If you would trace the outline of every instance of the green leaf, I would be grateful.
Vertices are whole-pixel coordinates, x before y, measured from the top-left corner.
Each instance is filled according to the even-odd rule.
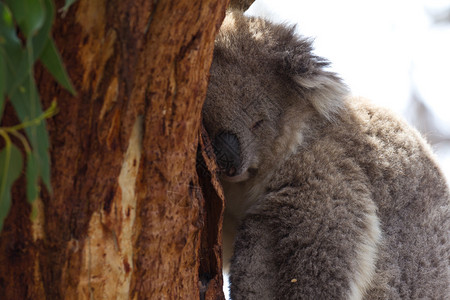
[[[37,199],[39,191],[38,178],[39,180],[39,172],[38,159],[36,158],[36,154],[32,152],[28,153],[27,154],[27,158],[26,177],[27,199],[30,204],[34,202]]]
[[[44,0],[44,3],[46,15],[44,22],[42,26],[37,33],[37,34],[32,37],[33,59],[33,65],[36,60],[40,57],[50,37],[50,33],[54,18],[54,8],[52,0]],[[28,40],[27,43],[28,45]]]
[[[31,28],[25,30],[33,30],[33,34],[29,36],[26,41],[26,50],[23,48],[22,43],[17,36],[14,24],[7,22],[10,16],[7,16],[3,22],[5,24],[0,24],[0,37],[3,29],[6,41],[4,52],[8,66],[7,74],[9,74],[9,81],[7,85],[8,89],[6,93],[11,94],[16,88],[22,84],[26,76],[30,76],[33,65],[42,53],[48,41],[54,17],[54,8],[51,0],[43,0],[38,1],[34,0],[15,0],[9,1],[14,9],[13,12],[18,14],[20,21],[23,16],[27,16],[29,11],[34,6],[40,7],[36,11],[31,13],[33,21],[25,19],[21,22],[27,26]],[[30,7],[25,10],[18,4],[30,2],[34,2]],[[9,11],[5,5],[5,16]]]
[[[22,169],[23,160],[20,151],[17,147],[12,144],[7,142],[5,148],[0,151],[0,230],[2,229],[4,220],[8,214],[10,209],[11,203],[11,188],[15,180],[20,176]]]
[[[46,131],[45,121],[42,121],[41,123],[35,126],[30,126],[25,129],[26,134],[30,142],[37,161],[38,171],[39,175],[42,179],[48,190],[51,194],[50,173],[49,139],[47,129]],[[32,120],[42,114],[42,109],[35,83],[32,78],[27,77],[23,85],[18,88],[10,97],[11,102],[18,115],[20,122]]]
[[[3,53],[7,66],[6,74],[8,74],[6,84],[6,92],[9,97],[14,93],[18,87],[24,84],[26,77],[32,76],[32,67],[36,60],[40,57],[44,64],[60,84],[74,95],[75,91],[61,61],[59,54],[53,42],[50,37],[50,32],[54,17],[54,8],[52,0],[42,0],[38,2],[43,5],[45,13],[45,18],[39,30],[31,37],[27,39],[26,49],[24,49],[20,40],[17,36],[14,24],[11,22],[12,16],[7,6],[0,2],[0,6],[1,12],[5,17],[0,20],[0,52]],[[10,4],[14,13],[17,13],[16,19],[22,20],[28,10],[24,10],[21,6],[27,2],[37,0],[9,0],[5,2]],[[2,44],[1,40],[7,41]]]
[[[6,73],[8,74],[6,84],[7,89],[6,91],[8,96],[22,84],[25,79],[30,73],[31,66],[28,59],[26,50],[19,47],[14,47],[11,44],[5,47]]]
[[[41,57],[41,61],[59,83],[73,95],[76,94],[75,90],[67,73],[64,67],[60,56],[52,39],[49,40],[43,52]]]
[[[40,125],[36,126],[36,132],[37,138],[35,142],[37,144],[33,144],[33,149],[37,149],[36,153],[36,157],[38,157],[38,164],[39,174],[49,193],[52,194],[51,177],[51,171],[50,173],[51,163],[49,151],[49,138],[48,133],[45,126],[46,122],[44,120]]]
[[[12,16],[12,14],[8,7],[4,3],[0,2],[0,47],[1,55],[5,57],[5,47],[13,46],[20,47],[20,41],[16,34]]]
[[[35,118],[41,114],[42,110],[41,105],[35,84],[34,79],[26,77],[22,85],[17,88],[13,93],[9,95],[10,101],[17,113],[20,122],[28,121]],[[28,127],[26,130],[30,129],[32,127]],[[31,140],[32,138],[30,135],[29,137]]]
[[[6,69],[3,55],[0,52],[0,122],[1,120],[3,115],[4,103],[5,97],[6,77]]]
[[[46,12],[44,4],[42,0],[26,0],[25,8],[26,10],[26,18],[24,24],[24,33],[26,37],[34,35],[43,25],[46,18]]]
[[[17,23],[22,23],[26,16],[25,15],[25,11],[23,8],[25,4],[26,1],[24,0],[6,0],[2,2],[5,2],[6,4],[10,9],[11,10]]]
[[[12,14],[9,8],[1,2],[0,3],[0,45],[6,45],[12,43],[10,44],[20,45],[20,40],[17,36],[14,24],[12,20],[13,20]]]
[[[12,14],[8,7],[1,3],[0,4],[0,52],[3,57],[7,75],[5,83],[6,94],[10,94],[24,79],[30,68],[27,57],[27,53],[23,47],[21,42],[16,33],[16,29],[12,21]]]
[[[46,13],[44,4],[42,0],[8,0],[4,2],[6,2],[10,8],[14,16],[19,27],[25,36],[26,37],[30,37],[36,33],[42,26],[46,17]]]
[[[0,1],[0,11],[1,11],[0,15],[2,22],[4,22],[8,27],[12,27],[13,25],[13,20],[12,15],[8,7],[2,3]]]
[[[4,4],[0,2],[0,47],[1,55],[3,56],[6,68],[7,68],[7,74],[14,75],[17,67],[20,63],[23,58],[25,53],[22,47],[20,39],[17,37],[16,30],[12,21],[12,15],[10,10]],[[10,79],[6,86],[9,86]]]
[[[32,76],[32,67],[33,65],[42,53],[49,39],[54,16],[54,8],[52,0],[46,0],[38,1],[32,0],[35,5],[41,5],[44,12],[44,18],[42,20],[42,24],[35,24],[34,33],[26,39],[26,49],[24,49],[21,42],[16,35],[16,30],[12,23],[5,27],[9,38],[4,51],[8,65],[9,82],[5,85],[8,87],[7,94],[9,95],[22,84],[26,76]],[[14,12],[19,12],[19,16],[23,15],[25,11],[16,5],[24,0],[20,0],[17,2],[13,0]],[[32,1],[30,0],[26,0],[25,2]],[[28,8],[25,13],[29,10]]]

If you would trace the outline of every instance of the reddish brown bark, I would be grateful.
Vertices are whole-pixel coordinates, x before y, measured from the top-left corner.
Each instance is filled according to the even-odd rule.
[[[200,185],[204,196],[203,209],[203,220],[206,229],[202,234],[200,256],[201,254],[200,275],[200,279],[202,283],[202,287],[206,292],[206,299],[222,299],[218,295],[222,296],[221,292],[223,287],[222,272],[222,228],[224,208],[224,195],[217,176],[218,170],[216,163],[212,145],[203,126],[202,125],[201,131],[200,146],[201,152],[198,158],[197,171],[199,175]]]
[[[196,157],[201,107],[205,96],[208,70],[211,62],[214,37],[224,16],[227,1],[166,1],[78,0],[63,19],[59,13],[54,27],[53,35],[78,93],[76,97],[71,96],[56,84],[47,72],[38,67],[36,77],[45,108],[55,98],[58,102],[60,113],[48,122],[51,141],[52,175],[53,192],[50,196],[44,189],[36,205],[38,216],[32,222],[29,217],[31,210],[25,199],[23,178],[14,185],[12,207],[0,237],[0,294],[3,299],[188,299],[223,299],[220,254],[220,225],[223,206],[222,200],[217,194],[212,202],[203,200],[196,172]],[[64,4],[62,0],[55,3],[58,8]],[[201,184],[208,189],[208,179]]]

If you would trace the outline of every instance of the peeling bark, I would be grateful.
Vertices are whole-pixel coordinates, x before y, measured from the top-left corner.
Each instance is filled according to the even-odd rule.
[[[222,299],[221,252],[221,218],[223,210],[223,198],[204,199],[196,170],[196,159],[201,109],[205,95],[214,39],[224,15],[227,1],[159,1],[78,0],[63,19],[59,13],[52,33],[78,93],[75,98],[61,89],[41,66],[36,71],[36,80],[46,108],[54,98],[58,101],[60,113],[48,122],[51,144],[53,194],[42,189],[40,199],[34,203],[37,216],[31,221],[29,217],[32,208],[26,203],[23,178],[14,184],[12,208],[0,237],[0,296],[7,299]],[[206,189],[211,180],[201,184]],[[61,0],[55,6],[64,6]]]
[[[225,205],[223,191],[217,176],[219,170],[216,164],[213,148],[206,131],[202,125],[201,129],[200,148],[197,167],[197,173],[199,174],[200,184],[204,197],[203,208],[201,211],[207,212],[203,214],[203,220],[206,229],[202,233],[200,254],[202,262],[200,266],[200,279],[205,296],[205,299],[217,299],[216,295],[220,295],[223,289],[222,268],[222,228],[224,209]]]

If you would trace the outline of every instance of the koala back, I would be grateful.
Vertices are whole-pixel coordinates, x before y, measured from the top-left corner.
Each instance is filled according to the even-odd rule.
[[[346,249],[333,264],[332,273],[342,268],[342,275],[349,271],[348,265],[357,265],[350,272],[357,275],[350,280],[349,291],[343,298],[363,299],[445,299],[450,293],[450,198],[447,184],[430,148],[418,132],[387,110],[375,106],[360,98],[348,98],[340,120],[327,126],[311,129],[310,138],[303,141],[304,145],[277,169],[268,183],[266,191],[277,194],[253,206],[245,218],[253,213],[259,216],[268,213],[272,218],[287,223],[286,232],[279,232],[282,237],[295,228],[302,228],[302,241],[306,243],[310,253],[320,252],[323,244],[314,244],[328,233],[335,233],[326,239],[334,249]],[[280,271],[286,279],[293,274],[306,272],[304,267],[300,270],[289,267],[292,261],[283,257]],[[282,250],[294,256],[299,252],[295,236],[289,243],[283,244]],[[292,292],[292,284],[286,283],[283,291],[294,298],[298,295]],[[286,205],[297,214],[286,214]],[[345,228],[345,232],[333,231],[337,227]],[[283,227],[279,221],[277,227],[281,231]],[[290,196],[281,200],[283,193]],[[337,288],[333,295],[339,295]],[[309,212],[306,217],[301,212]],[[300,292],[305,296],[311,293]],[[308,254],[305,259],[312,259]],[[356,244],[353,239],[359,240]]]

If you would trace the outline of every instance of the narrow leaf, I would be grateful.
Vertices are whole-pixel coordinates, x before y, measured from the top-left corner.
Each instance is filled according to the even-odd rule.
[[[25,5],[25,16],[26,16],[24,24],[24,33],[27,38],[33,35],[41,28],[44,23],[46,17],[46,13],[44,4],[42,0],[25,0],[26,4]]]
[[[39,157],[38,162],[39,175],[42,179],[43,182],[47,189],[50,194],[52,193],[51,180],[51,171],[50,173],[51,163],[49,151],[49,138],[48,133],[45,126],[46,122],[44,120],[40,125],[36,126],[36,135],[37,133],[36,145],[32,145],[35,152],[35,157]]]
[[[1,2],[0,3],[0,45],[4,45],[11,44],[20,45],[20,40],[17,36],[13,20],[13,16],[10,10],[6,5]]]
[[[0,52],[3,57],[4,66],[6,69],[6,81],[5,88],[7,94],[10,94],[12,90],[16,88],[24,78],[29,68],[25,50],[23,49],[22,44],[16,33],[16,29],[12,20],[12,14],[7,6],[0,2]]]
[[[29,121],[33,119],[42,114],[42,110],[41,105],[35,84],[34,79],[27,76],[25,80],[22,85],[17,88],[13,93],[9,95],[10,100],[18,116],[20,122],[24,122]],[[31,128],[36,126],[32,126],[27,128],[27,130]],[[29,139],[32,140],[32,136],[28,136]]]
[[[9,212],[11,204],[11,188],[13,184],[20,175],[22,170],[23,159],[19,149],[10,142],[6,144],[5,148],[0,151],[0,230],[2,229],[4,221]]]
[[[41,57],[41,61],[59,83],[73,95],[76,94],[75,90],[67,73],[64,67],[60,56],[54,43],[50,38],[43,52]]]
[[[0,14],[1,22],[8,26],[9,27],[13,26],[13,20],[11,12],[8,7],[4,4],[0,2]]]
[[[3,114],[4,105],[5,95],[6,75],[6,68],[4,62],[4,58],[2,54],[0,52],[0,121],[1,121]]]
[[[29,37],[35,34],[42,26],[46,17],[45,12],[45,8],[42,0],[12,0],[6,1],[10,8],[14,16],[19,27],[25,36],[25,37]]]
[[[13,14],[15,19],[18,24],[22,23],[26,17],[24,8],[26,1],[24,0],[5,0],[6,5],[9,7]]]
[[[0,41],[3,35],[5,40],[4,49],[0,49],[3,53],[5,57],[5,61],[8,67],[7,70],[8,77],[6,86],[8,95],[14,92],[24,81],[26,76],[30,76],[33,65],[42,53],[47,43],[50,36],[51,27],[54,19],[54,8],[52,0],[43,0],[44,2],[39,1],[43,7],[45,13],[45,17],[42,24],[35,28],[34,34],[28,37],[26,41],[26,50],[23,48],[22,43],[18,37],[13,23],[8,21],[12,19],[11,13],[7,7],[0,3],[0,11],[2,8],[4,17],[0,24]],[[16,12],[24,13],[27,12],[20,8],[20,4],[23,0],[16,2],[12,0],[12,4]]]
[[[52,24],[54,19],[54,8],[52,0],[44,0],[45,11],[46,15],[44,22],[42,26],[36,34],[32,37],[33,55],[33,65],[39,56],[40,57],[50,37],[50,33]]]
[[[45,124],[45,119],[38,124],[26,128],[25,131],[30,142],[37,162],[39,176],[41,177],[49,192],[51,192],[50,177],[49,137]],[[23,85],[18,88],[10,97],[11,102],[21,122],[29,121],[37,117],[42,114],[42,109],[37,90],[33,79],[28,77],[27,78]]]
[[[17,36],[15,28],[13,21],[13,17],[11,12],[8,7],[1,2],[0,3],[0,45],[4,46],[10,44],[19,45],[20,47],[20,40]]]
[[[31,153],[27,153],[27,158],[26,177],[27,199],[30,204],[34,202],[35,199],[37,199],[39,190],[38,181],[39,175],[39,171],[38,160],[35,153],[29,152]]]

